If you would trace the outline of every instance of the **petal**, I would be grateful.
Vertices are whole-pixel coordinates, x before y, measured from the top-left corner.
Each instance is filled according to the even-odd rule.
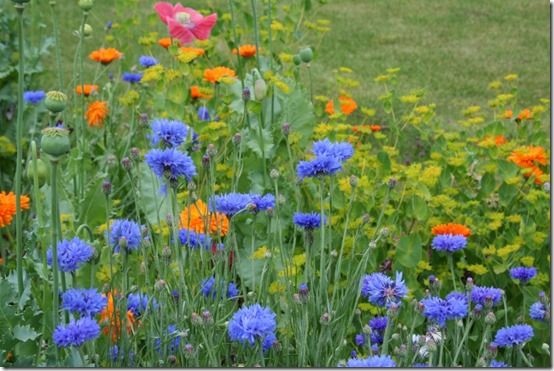
[[[168,24],[170,36],[178,39],[184,44],[190,43],[195,40],[195,38],[191,31],[184,26],[178,22],[172,19],[170,19]]]
[[[204,18],[201,22],[196,24],[191,30],[194,35],[200,40],[204,40],[210,38],[211,31],[215,24],[217,20],[217,15],[218,14],[214,13],[209,16]]]
[[[173,5],[167,2],[157,2],[154,6],[154,8],[158,14],[161,20],[166,24],[168,24],[168,19],[172,18],[174,14],[174,10]]]

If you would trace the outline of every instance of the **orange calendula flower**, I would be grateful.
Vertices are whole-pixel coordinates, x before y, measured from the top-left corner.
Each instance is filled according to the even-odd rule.
[[[517,117],[517,120],[528,120],[532,118],[532,112],[528,109],[526,108],[519,113]]]
[[[507,110],[505,110],[502,116],[505,119],[511,119],[513,116],[513,111],[509,109]]]
[[[162,38],[158,40],[158,44],[163,47],[167,49],[168,48],[172,45],[172,41],[171,38],[167,37],[166,38]]]
[[[204,80],[205,80],[211,83],[218,83],[235,77],[236,75],[235,71],[229,68],[220,66],[221,67],[216,67],[212,69],[206,69],[204,72]]]
[[[513,151],[507,159],[524,169],[524,176],[529,177],[533,175],[535,176],[534,184],[542,184],[543,182],[542,176],[544,173],[539,167],[539,165],[546,165],[548,162],[544,148],[539,146],[527,146]]]
[[[12,192],[7,193],[5,192],[0,192],[0,228],[10,225],[16,213],[16,195]],[[30,201],[29,197],[25,195],[20,195],[20,202],[21,210],[25,210],[29,209],[30,205]]]
[[[446,224],[441,224],[436,226],[432,228],[432,235],[441,235],[445,234],[460,235],[467,237],[471,235],[471,230],[467,227],[461,224],[450,223]]]
[[[382,130],[382,127],[379,125],[370,125],[370,128],[372,132],[377,132]]]
[[[107,304],[100,314],[100,324],[104,326],[102,330],[105,336],[107,336],[111,334],[111,338],[113,342],[117,341],[121,334],[121,321],[119,313],[119,310],[115,310],[114,301],[112,292],[107,292]],[[135,320],[134,313],[130,310],[128,310],[126,315],[127,319],[126,327],[127,333],[131,333]],[[117,291],[114,290],[114,294],[117,295]]]
[[[88,97],[89,96],[93,93],[98,91],[98,86],[96,85],[88,84],[84,84],[81,86],[82,85],[78,85],[75,89],[77,95],[82,95],[84,91],[84,96]]]
[[[192,99],[210,99],[212,96],[205,91],[208,88],[202,88],[196,85],[192,85],[190,91],[190,95]]]
[[[342,94],[338,99],[342,113],[347,116],[353,113],[358,107],[355,101],[351,98]],[[325,112],[330,115],[336,114],[335,113],[333,100],[329,100],[325,107]]]
[[[500,146],[507,143],[508,142],[506,138],[502,135],[499,135],[495,137],[495,142],[496,146]]]
[[[102,48],[92,52],[89,56],[89,58],[104,65],[108,65],[112,62],[121,58],[123,54],[114,48]]]
[[[109,112],[107,102],[103,101],[96,101],[89,104],[85,115],[88,123],[89,127],[103,127],[103,123]]]
[[[179,50],[184,53],[189,53],[193,54],[197,56],[201,56],[205,54],[205,50],[201,48],[191,47],[181,47]]]
[[[246,58],[250,58],[256,55],[256,45],[246,44],[244,45],[240,45],[238,49],[238,53],[241,57]],[[237,54],[237,50],[235,47],[232,51],[235,55]]]
[[[206,231],[212,234],[223,236],[227,234],[229,227],[229,222],[226,216],[221,213],[210,213],[207,206],[202,200],[197,200],[196,202],[183,210],[180,215],[180,228],[189,229],[197,233],[206,233]]]

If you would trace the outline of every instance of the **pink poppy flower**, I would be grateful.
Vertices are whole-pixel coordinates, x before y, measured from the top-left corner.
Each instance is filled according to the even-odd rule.
[[[182,43],[186,44],[190,43],[196,39],[203,40],[208,39],[217,20],[217,14],[215,13],[205,17],[192,8],[187,8],[178,3],[174,5],[167,2],[159,2],[154,5],[154,8],[163,22],[168,25],[169,32],[170,36],[179,39]]]

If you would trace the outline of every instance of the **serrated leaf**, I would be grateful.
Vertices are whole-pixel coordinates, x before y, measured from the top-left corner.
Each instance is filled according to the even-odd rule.
[[[422,254],[421,241],[419,235],[415,234],[415,235],[401,237],[398,245],[396,249],[396,253],[395,258],[403,267],[410,268],[415,268],[417,264],[421,259]]]
[[[23,342],[36,339],[40,334],[30,327],[30,325],[20,326],[22,325],[16,325],[13,329],[13,334],[14,338]]]

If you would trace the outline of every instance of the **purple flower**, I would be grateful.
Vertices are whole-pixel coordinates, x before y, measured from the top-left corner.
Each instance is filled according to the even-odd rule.
[[[233,314],[228,326],[228,330],[229,338],[233,341],[238,341],[243,344],[248,343],[253,346],[257,340],[262,342],[269,336],[275,332],[276,328],[275,313],[267,307],[263,307],[258,304],[255,304],[243,307]]]
[[[179,232],[179,237],[181,244],[193,248],[205,247],[203,248],[208,249],[211,247],[211,242],[212,242],[210,237],[204,234],[197,233],[191,230],[187,229],[181,229]]]
[[[197,111],[198,119],[201,121],[210,121],[211,118],[210,117],[209,110],[205,107],[203,106],[198,108],[198,113]]]
[[[96,321],[88,317],[84,317],[78,320],[71,320],[69,324],[65,325],[59,325],[53,333],[53,339],[56,346],[61,347],[80,346],[86,342],[96,338],[100,333],[100,327]]]
[[[154,57],[145,55],[139,58],[139,62],[143,67],[148,68],[158,64],[159,63]]]
[[[471,292],[471,301],[482,306],[486,306],[487,302],[491,303],[493,306],[499,304],[502,299],[502,294],[503,296],[502,290],[498,289],[499,288],[474,286]]]
[[[272,348],[277,341],[277,339],[275,333],[272,332],[267,335],[262,342],[262,348],[264,352],[265,352]]]
[[[373,317],[369,322],[369,325],[372,330],[380,332],[384,332],[386,330],[387,322],[387,317],[383,316]]]
[[[357,346],[363,346],[366,342],[365,336],[362,334],[359,334],[355,335],[354,341]]]
[[[508,368],[511,367],[507,364],[501,361],[493,360],[491,360],[489,367],[494,368]]]
[[[531,319],[539,321],[543,321],[546,320],[548,312],[547,307],[541,302],[540,301],[533,303],[530,307],[529,311],[529,315]]]
[[[174,183],[181,176],[185,177],[189,181],[197,174],[195,165],[191,158],[187,155],[172,148],[168,148],[163,150],[155,149],[150,150],[145,156],[146,161],[154,173],[161,178],[165,177]]]
[[[168,350],[170,354],[174,354],[178,351],[182,335],[179,335],[179,331],[174,324],[170,324],[167,328],[163,335],[164,337],[164,343],[169,342]],[[161,348],[162,342],[160,338],[156,338],[154,343],[156,351],[160,354],[162,350]]]
[[[354,152],[353,148],[351,144],[347,142],[338,142],[332,143],[327,137],[326,139],[319,141],[313,143],[313,152],[317,157],[328,156],[335,157],[341,162],[342,162],[352,157]]]
[[[155,298],[149,298],[148,295],[140,293],[134,294],[132,293],[127,296],[127,309],[131,311],[135,316],[140,316],[147,310],[149,303],[153,309],[157,309],[159,306]]]
[[[324,225],[326,222],[326,217],[319,213],[313,212],[311,213],[295,213],[293,217],[293,222],[298,226],[307,230],[315,229],[320,227],[323,221]]]
[[[156,119],[151,122],[152,135],[150,137],[152,146],[155,146],[161,143],[165,147],[178,147],[186,140],[189,129],[187,125],[182,122],[177,120]]]
[[[122,80],[129,83],[134,84],[140,82],[140,81],[142,78],[142,73],[138,73],[124,72],[122,76]]]
[[[519,280],[521,284],[525,284],[537,275],[537,269],[534,267],[515,267],[510,270],[510,274],[513,279],[515,279]]]
[[[84,263],[91,259],[94,253],[94,249],[88,244],[76,237],[72,239],[59,241],[57,245],[58,265],[59,269],[63,272],[72,272],[78,269]],[[52,249],[50,248],[47,252],[47,263],[52,266]]]
[[[328,156],[321,156],[309,161],[300,161],[297,167],[297,175],[301,180],[308,177],[314,177],[322,175],[331,175],[336,173],[342,169],[342,165],[338,159],[334,157]]]
[[[78,289],[74,288],[66,291],[62,296],[62,308],[71,312],[75,312],[84,317],[91,317],[101,312],[105,307],[107,303],[106,297],[102,295],[95,289]]]
[[[46,96],[45,92],[43,91],[28,91],[24,92],[23,97],[26,103],[31,104],[35,104],[35,105],[41,102]]]
[[[402,278],[402,272],[396,272],[396,278],[394,281],[383,273],[377,272],[369,275],[365,275],[362,279],[362,285],[361,292],[362,296],[367,298],[371,303],[380,306],[386,306],[387,308],[392,304],[399,304],[402,298],[407,297],[408,290]]]
[[[530,340],[534,335],[533,328],[528,325],[525,324],[521,325],[516,325],[509,327],[505,327],[499,330],[496,334],[494,341],[498,347],[510,347],[522,344]]]
[[[230,216],[234,215],[241,211],[250,210],[256,212],[262,211],[274,208],[275,204],[275,197],[271,194],[267,194],[262,196],[257,194],[227,193],[229,194],[215,195],[211,197],[209,203],[211,211],[218,211]]]
[[[434,237],[432,241],[432,246],[434,250],[450,253],[461,250],[466,247],[467,243],[467,238],[462,235],[442,234]]]
[[[123,244],[127,251],[137,250],[140,246],[142,240],[142,236],[140,226],[133,221],[128,220],[124,219],[117,219],[111,224],[109,236],[110,243],[114,246],[114,252],[119,252],[120,248]]]
[[[364,359],[356,358],[352,358],[348,360],[346,367],[354,367],[369,368],[392,367],[396,367],[396,363],[390,356],[386,355],[382,355],[378,356],[370,356]]]
[[[441,327],[445,326],[447,320],[462,318],[468,315],[468,305],[466,301],[455,296],[451,296],[450,299],[442,299],[438,297],[431,297],[421,300],[421,304],[423,305],[423,315],[429,320],[437,323]]]

